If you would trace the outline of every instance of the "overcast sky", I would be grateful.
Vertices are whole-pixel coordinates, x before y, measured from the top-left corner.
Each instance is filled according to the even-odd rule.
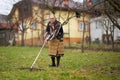
[[[0,0],[0,14],[8,15],[10,12],[13,6],[13,4],[14,4],[19,1],[21,0]],[[76,1],[82,2],[84,0],[73,0]]]
[[[21,0],[0,0],[0,14],[8,15],[10,12],[13,6],[13,4],[14,4],[19,1]]]
[[[83,2],[83,0],[73,0],[79,2]]]

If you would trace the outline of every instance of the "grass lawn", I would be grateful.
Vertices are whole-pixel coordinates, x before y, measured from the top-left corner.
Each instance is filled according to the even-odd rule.
[[[120,80],[120,53],[118,52],[108,52],[98,51],[100,52],[94,51],[86,51],[83,53],[81,53],[81,50],[71,49],[65,49],[65,54],[63,58],[62,56],[60,67],[56,68],[57,67],[52,68],[48,66],[51,63],[50,58],[48,55],[48,48],[44,48],[42,52],[42,53],[34,66],[36,68],[41,68],[45,70],[37,71],[30,71],[26,69],[25,70],[21,70],[18,68],[29,68],[34,60],[39,51],[40,48],[38,47],[0,47],[0,80]]]

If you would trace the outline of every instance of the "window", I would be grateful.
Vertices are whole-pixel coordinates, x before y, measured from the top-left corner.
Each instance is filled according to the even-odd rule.
[[[21,22],[20,26],[19,26],[21,31],[25,30],[26,28],[26,24],[24,23],[22,24]]]
[[[101,22],[100,21],[96,21],[96,29],[100,29],[102,26]]]
[[[118,28],[118,33],[120,33],[120,30]]]
[[[34,20],[31,24],[31,29],[36,30],[37,29],[36,22]]]
[[[85,24],[82,22],[80,22],[79,25],[79,31],[83,31],[83,28],[86,32],[88,29],[88,23],[86,21]]]
[[[5,33],[0,33],[0,38],[5,38]]]

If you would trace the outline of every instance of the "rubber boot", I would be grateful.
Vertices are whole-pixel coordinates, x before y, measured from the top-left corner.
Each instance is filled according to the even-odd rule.
[[[56,66],[55,61],[55,57],[52,56],[51,58],[52,64],[48,66],[52,67],[55,67]]]
[[[57,59],[57,67],[59,67],[60,63],[60,58],[62,57],[58,56],[56,57]]]

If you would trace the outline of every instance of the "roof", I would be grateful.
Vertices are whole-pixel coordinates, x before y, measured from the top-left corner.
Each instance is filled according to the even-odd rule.
[[[4,23],[0,23],[0,29],[17,29],[19,27],[15,24]]]
[[[11,29],[10,24],[4,23],[0,23],[0,29],[10,29],[10,27]]]
[[[8,16],[0,14],[0,29],[11,29],[12,27],[10,22],[8,18]],[[16,30],[15,26],[14,27]]]
[[[18,10],[22,10],[22,6],[24,8],[28,6],[30,12],[28,12],[30,15],[32,14],[31,11],[30,10],[31,10],[30,6],[31,8],[31,3],[33,5],[37,5],[42,8],[56,10],[60,10],[58,9],[64,10],[68,10],[69,9],[71,11],[75,11],[82,8],[82,3],[76,2],[75,2],[72,0],[68,0],[69,5],[68,3],[68,5],[64,5],[64,0],[24,0],[20,1],[18,3],[14,4],[14,5],[12,9],[12,10],[8,16],[9,19],[11,19],[11,18],[14,13],[17,7],[18,8],[20,9]],[[19,14],[19,18],[22,18],[20,16]],[[25,15],[28,16],[29,16],[29,15]],[[19,11],[22,12],[20,14],[23,12]]]
[[[7,23],[8,19],[7,21],[7,16],[5,15],[0,14],[0,23],[4,23],[2,22]]]
[[[68,0],[68,6],[66,7],[66,5],[64,5],[64,1],[66,0],[30,0],[34,3],[36,3],[40,5],[40,4],[46,6],[60,7],[65,8],[71,8],[73,9],[82,8],[82,3],[78,2],[74,2],[73,0]]]
[[[5,15],[0,14],[0,29],[11,29],[12,28],[17,29],[17,26],[10,23],[10,21],[9,21],[7,16]]]
[[[68,6],[64,5],[64,0],[24,0],[20,1],[18,3],[14,4],[13,9],[14,10],[15,10],[14,7],[21,7],[23,3],[24,5],[26,2],[28,6],[30,3],[35,4],[40,6],[38,7],[42,6],[43,8],[47,8],[51,7],[56,9],[60,8],[64,9],[68,9],[68,8],[73,10],[77,9],[81,9],[82,7],[82,3],[78,2],[74,2],[73,0],[68,0],[68,5],[66,5]]]

